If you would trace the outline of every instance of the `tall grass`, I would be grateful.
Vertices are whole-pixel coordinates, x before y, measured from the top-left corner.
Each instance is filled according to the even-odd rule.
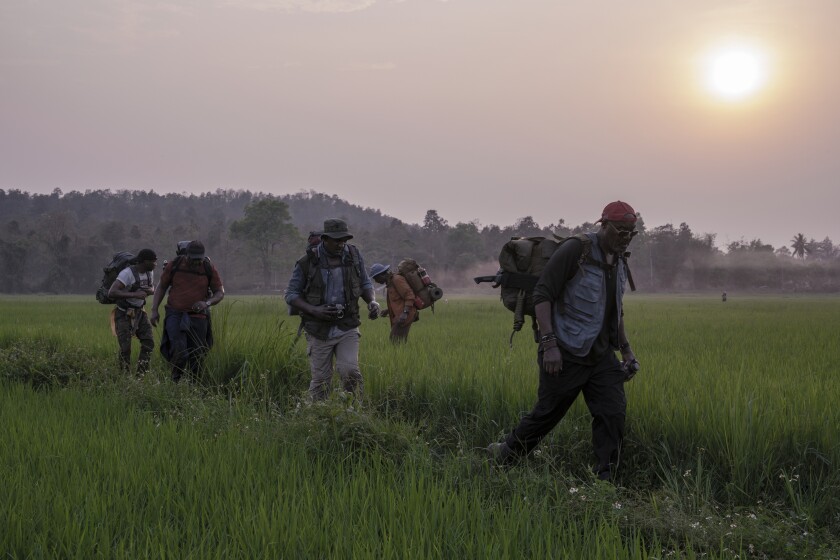
[[[279,298],[227,298],[213,316],[217,343],[209,355],[207,373],[198,385],[170,384],[166,365],[155,355],[152,374],[141,380],[122,378],[116,365],[116,342],[107,329],[107,308],[80,299],[0,298],[0,385],[0,455],[5,484],[0,503],[9,530],[0,531],[0,550],[17,557],[444,557],[529,556],[599,558],[632,557],[837,557],[840,519],[836,398],[840,383],[831,355],[840,323],[840,301],[835,298],[748,298],[631,297],[627,303],[627,327],[643,371],[628,385],[628,429],[623,464],[616,487],[591,479],[590,418],[580,401],[527,462],[513,470],[490,469],[477,449],[505,434],[534,403],[537,380],[534,345],[527,325],[508,347],[512,316],[490,298],[442,301],[413,326],[408,345],[394,347],[389,343],[387,321],[364,322],[361,355],[366,392],[363,404],[337,395],[329,402],[310,406],[304,397],[309,378],[304,339],[295,341],[296,319],[289,320]]]

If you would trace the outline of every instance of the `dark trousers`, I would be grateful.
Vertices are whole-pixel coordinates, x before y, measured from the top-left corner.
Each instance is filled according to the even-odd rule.
[[[208,320],[203,317],[191,316],[185,313],[171,313],[167,312],[164,324],[169,343],[169,354],[168,359],[172,366],[172,379],[177,382],[181,379],[183,373],[189,373],[193,380],[197,380],[202,367],[204,358],[209,349],[208,337]]]
[[[581,391],[592,417],[592,440],[595,454],[598,462],[594,470],[601,479],[609,479],[618,465],[626,418],[626,398],[624,388],[624,374],[613,352],[608,352],[593,366],[579,364],[564,360],[562,371],[556,375],[547,375],[542,366],[542,354],[539,355],[540,377],[537,402],[532,411],[521,419],[519,424],[505,440],[514,457],[524,456],[533,450],[550,431],[565,415]]]
[[[401,326],[395,321],[392,325],[390,336],[390,341],[395,344],[403,343],[407,342],[409,331],[412,325],[410,321]]]

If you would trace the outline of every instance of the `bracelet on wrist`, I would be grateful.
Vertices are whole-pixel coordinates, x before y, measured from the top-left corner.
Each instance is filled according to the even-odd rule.
[[[539,342],[544,344],[544,343],[555,340],[556,342],[556,335],[552,332],[553,333],[548,333],[540,337]]]
[[[629,350],[630,350],[631,346],[629,342],[625,342],[627,343],[620,344],[618,348],[619,348],[619,351],[623,353]]]

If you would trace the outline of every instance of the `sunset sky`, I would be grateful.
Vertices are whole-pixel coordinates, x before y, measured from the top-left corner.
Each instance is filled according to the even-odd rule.
[[[0,5],[0,188],[44,192],[111,188],[185,192],[243,189],[281,194],[315,189],[417,224],[432,207],[450,222],[508,225],[529,214],[540,224],[594,222],[605,203],[618,199],[629,201],[650,226],[686,222],[696,234],[717,233],[717,245],[757,238],[778,248],[797,234],[840,242],[840,0],[683,1],[665,0],[89,0],[1,0]]]

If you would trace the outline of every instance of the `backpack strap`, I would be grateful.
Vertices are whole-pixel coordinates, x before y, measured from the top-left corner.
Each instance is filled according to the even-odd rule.
[[[141,280],[140,275],[137,270],[135,265],[130,265],[129,267],[132,273],[134,278],[134,282],[131,287],[131,288],[136,289],[135,287],[139,287]]]
[[[622,262],[623,261],[627,275],[628,283],[632,291],[636,291],[635,283],[634,282],[631,271],[629,267],[628,259],[631,253],[626,251],[620,258]]]
[[[595,265],[605,271],[609,271],[613,269],[619,262],[623,264],[627,273],[627,280],[630,287],[631,291],[636,291],[635,283],[627,260],[631,252],[626,252],[618,256],[616,265],[609,265],[595,259],[591,256],[591,249],[592,241],[584,234],[578,234],[577,238],[581,239],[583,244],[583,248],[579,262],[579,268],[585,264]]]
[[[179,271],[181,271],[192,274],[202,274],[202,273],[191,271],[193,270],[181,269],[181,265],[186,257],[182,256],[178,256],[174,262],[172,272],[170,278],[174,277],[175,274]],[[207,276],[208,280],[208,287],[210,282],[212,282],[212,266],[209,261],[209,260],[206,256],[203,260],[204,271],[203,275]]]

